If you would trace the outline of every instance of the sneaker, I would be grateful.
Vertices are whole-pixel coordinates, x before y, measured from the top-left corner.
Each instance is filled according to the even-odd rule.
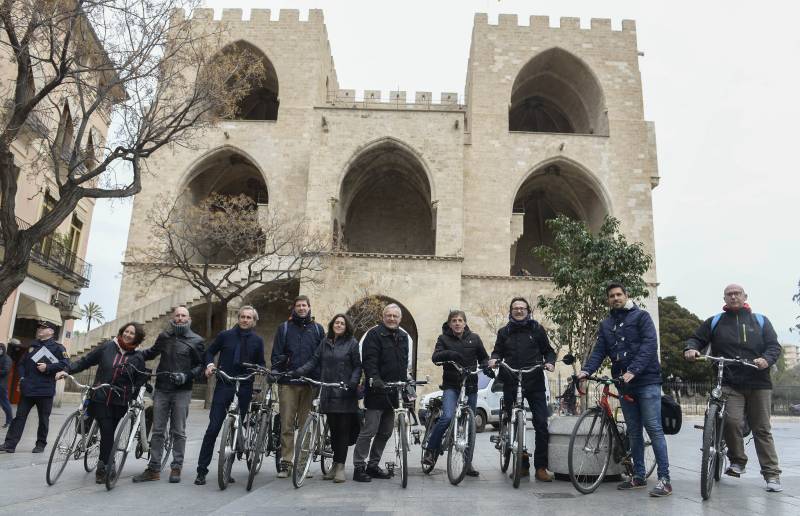
[[[291,464],[286,462],[281,462],[277,476],[277,478],[289,478]]]
[[[777,477],[766,479],[766,486],[765,488],[767,492],[782,492],[783,490],[780,481],[781,480]]]
[[[392,475],[385,470],[381,468],[377,465],[371,465],[367,466],[366,470],[366,474],[372,478],[379,479],[390,479]]]
[[[156,471],[146,468],[142,473],[133,477],[132,480],[135,483],[147,482],[152,481],[156,481],[160,480],[160,472]]]
[[[363,465],[354,467],[353,480],[359,482],[371,482],[372,478],[371,476],[367,474],[366,469]]]
[[[726,469],[725,473],[726,475],[738,478],[745,473],[745,469],[746,469],[744,465],[734,464],[733,463]]]
[[[45,446],[40,445],[36,445],[32,450],[32,453],[36,454],[39,453],[43,453],[45,450]]]
[[[668,496],[672,494],[672,488],[669,480],[665,479],[659,479],[656,485],[648,494],[652,497],[664,497]]]
[[[198,473],[194,482],[195,485],[205,485],[206,483],[206,475],[202,473]]]
[[[627,480],[617,485],[617,490],[622,490],[639,489],[647,487],[647,481],[638,477],[634,477],[629,480]]]
[[[179,483],[181,478],[181,469],[179,468],[171,468],[169,479],[169,483]]]

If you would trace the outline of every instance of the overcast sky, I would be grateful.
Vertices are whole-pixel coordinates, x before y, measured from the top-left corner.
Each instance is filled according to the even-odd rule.
[[[661,183],[654,193],[657,270],[660,296],[676,295],[679,302],[704,319],[721,310],[723,286],[733,281],[745,285],[753,309],[770,317],[783,343],[798,343],[800,339],[788,331],[800,309],[791,299],[800,278],[800,245],[797,233],[799,179],[797,168],[800,74],[800,33],[795,26],[800,10],[795,2],[762,1],[758,3],[705,0],[701,2],[456,0],[418,1],[348,0],[284,1],[208,0],[211,7],[269,8],[277,18],[279,8],[298,8],[304,20],[310,7],[323,10],[341,88],[393,90],[422,91],[463,93],[474,12],[486,12],[494,24],[498,13],[515,13],[525,25],[530,14],[549,15],[555,27],[560,16],[580,17],[582,26],[589,28],[589,18],[612,18],[612,27],[619,30],[622,19],[636,19],[639,45],[646,120],[655,121]],[[99,202],[92,224],[88,260],[94,267],[91,287],[83,292],[80,303],[95,301],[103,306],[107,320],[115,315],[122,259],[132,204],[124,201],[113,204]]]

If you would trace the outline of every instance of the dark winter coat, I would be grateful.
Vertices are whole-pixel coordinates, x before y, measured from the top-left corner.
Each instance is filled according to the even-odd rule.
[[[265,355],[263,339],[252,330],[242,330],[238,325],[231,329],[220,332],[206,351],[205,356],[206,365],[214,362],[214,357],[219,354],[217,367],[230,376],[240,376],[248,374],[248,370],[243,367],[241,363],[250,363],[265,366]]]
[[[204,361],[204,339],[187,328],[186,333],[182,335],[176,335],[173,329],[169,329],[159,334],[153,346],[141,352],[144,360],[148,361],[160,356],[157,372],[186,373],[189,378],[184,384],[177,385],[171,381],[168,375],[159,375],[156,380],[156,389],[163,391],[191,390],[194,378],[199,378],[206,365]]]
[[[320,398],[320,412],[325,413],[357,413],[358,407],[357,388],[361,377],[362,369],[358,343],[353,337],[339,339],[334,343],[330,338],[326,337],[306,364],[295,370],[298,375],[306,376],[315,369],[321,369],[321,382],[343,382],[348,386],[347,390],[337,388],[323,387]]]
[[[283,372],[297,369],[305,365],[311,358],[325,336],[324,328],[310,318],[302,319],[295,315],[289,320],[279,325],[274,338],[271,359],[272,368]],[[320,378],[320,371],[318,367],[308,372],[307,376],[314,379]],[[295,379],[281,378],[278,383],[300,383]]]
[[[409,341],[408,334],[401,329],[391,330],[381,323],[368,331],[364,338],[361,353],[362,365],[366,380],[366,388],[364,404],[367,409],[388,409],[397,408],[397,393],[395,388],[381,388],[370,386],[370,380],[379,379],[385,382],[394,382],[406,380],[408,376],[409,348]]]
[[[634,387],[662,383],[661,370],[658,355],[657,335],[655,326],[649,313],[632,304],[632,308],[612,309],[609,316],[600,323],[597,340],[590,356],[581,369],[591,374],[598,369],[605,357],[609,357],[612,364],[612,376],[617,377],[631,371],[635,376],[630,385]]]
[[[484,368],[488,359],[488,355],[480,337],[466,326],[461,337],[456,336],[446,321],[442,327],[442,334],[438,337],[432,357],[434,363],[446,361],[452,361],[473,370],[477,364]],[[460,389],[461,383],[461,375],[455,367],[449,364],[444,364],[441,389]],[[476,393],[478,389],[478,380],[477,375],[470,375],[465,384],[466,394]]]
[[[550,344],[545,329],[536,321],[530,318],[523,322],[509,321],[509,323],[498,331],[496,343],[492,353],[492,359],[504,359],[509,366],[515,369],[527,368],[542,363],[555,364],[556,355]],[[540,369],[523,376],[523,392],[540,392],[545,391],[544,372]],[[506,389],[516,389],[517,385],[516,376],[511,374],[504,368],[500,366],[498,380],[503,383]]]
[[[11,370],[12,364],[12,360],[7,354],[4,348],[2,356],[0,354],[0,386],[6,385]]]
[[[724,312],[713,331],[711,329],[712,318],[705,320],[687,342],[686,349],[694,349],[702,352],[710,345],[710,354],[714,356],[749,359],[764,358],[771,367],[778,360],[781,350],[776,333],[770,321],[765,316],[763,329],[749,309],[744,308],[738,311]],[[772,389],[769,368],[759,370],[743,365],[733,364],[724,368],[723,384],[734,387],[742,387],[754,389]]]
[[[66,369],[68,365],[68,355],[64,346],[52,339],[45,341],[34,340],[27,353],[21,360],[19,364],[20,380],[20,390],[22,395],[28,397],[53,397],[55,393],[55,374]],[[46,348],[47,353],[37,361],[47,364],[44,374],[38,371],[37,364],[31,359],[40,353],[42,348]]]
[[[136,371],[145,371],[145,362],[140,353],[134,350],[130,351],[123,351],[113,339],[98,346],[76,362],[69,364],[67,371],[72,375],[93,366],[97,366],[93,385],[108,383],[119,388],[119,390],[101,389],[93,392],[91,400],[110,405],[125,405],[138,394],[139,388],[144,384],[146,377]]]

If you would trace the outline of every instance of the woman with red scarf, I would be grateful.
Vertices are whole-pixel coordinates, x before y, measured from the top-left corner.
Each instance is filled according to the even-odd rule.
[[[116,337],[102,344],[76,362],[70,363],[67,371],[57,374],[57,380],[68,374],[74,374],[97,365],[94,385],[106,383],[114,385],[116,389],[100,389],[93,392],[89,407],[89,413],[98,423],[100,431],[100,455],[96,473],[96,484],[105,483],[106,477],[105,465],[109,460],[113,445],[115,428],[127,410],[129,401],[137,395],[138,389],[145,379],[137,371],[144,371],[145,363],[140,353],[135,350],[145,338],[144,328],[140,323],[130,322],[121,327]]]

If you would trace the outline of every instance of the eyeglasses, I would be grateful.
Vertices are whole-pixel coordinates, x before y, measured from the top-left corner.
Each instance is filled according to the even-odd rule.
[[[729,291],[731,292],[726,292],[724,295],[727,297],[739,297],[744,295],[744,292],[742,291]]]
[[[514,307],[510,310],[517,312],[527,311],[527,307]]]

